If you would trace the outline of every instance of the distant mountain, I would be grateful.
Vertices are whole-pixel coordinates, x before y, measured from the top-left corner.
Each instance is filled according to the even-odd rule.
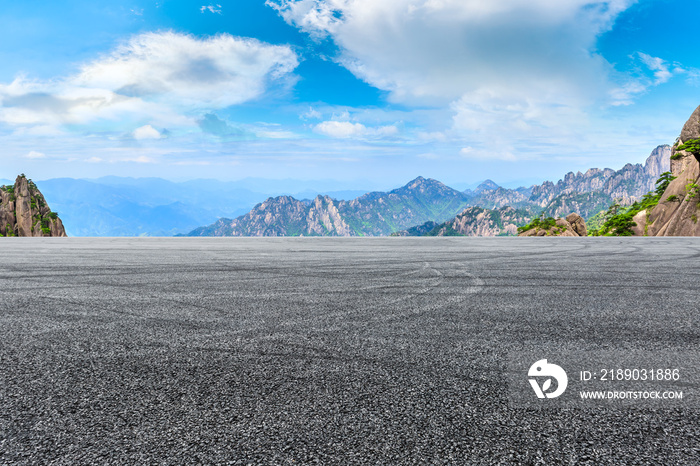
[[[493,181],[489,179],[487,179],[477,186],[473,192],[476,194],[480,194],[485,192],[488,191],[492,191],[497,190],[500,186]],[[468,189],[467,192],[469,192]]]
[[[669,170],[671,163],[671,148],[667,144],[656,148],[643,164],[628,164],[619,170],[593,168],[584,173],[570,173],[556,183],[548,182],[528,188],[508,189],[500,187],[488,180],[471,192],[469,203],[476,206],[468,208],[454,218],[440,225],[426,224],[399,231],[396,236],[447,236],[451,235],[484,236],[511,235],[517,234],[517,228],[544,212],[545,216],[560,217],[573,213],[586,219],[593,217],[615,201],[623,205],[632,204],[653,188],[661,173]]]
[[[443,221],[453,217],[465,208],[470,197],[435,180],[419,177],[402,187],[388,192],[371,192],[350,201],[339,201],[327,196],[318,196],[311,201],[304,202],[289,196],[270,198],[254,207],[250,212],[235,219],[221,219],[211,225],[193,230],[187,236],[292,236],[296,235],[313,236],[381,236],[429,221]]]
[[[240,181],[198,180],[175,182],[159,178],[135,178],[110,176],[90,180],[66,178],[59,178],[36,182],[42,190],[52,201],[52,206],[61,213],[71,236],[172,236],[179,233],[186,233],[199,226],[214,222],[221,217],[235,217],[246,213],[262,199],[283,192],[287,189],[299,189],[290,193],[302,199],[315,197],[319,192],[316,187],[343,186],[330,180],[312,181],[245,179]],[[328,192],[332,197],[352,199],[367,191],[361,190],[335,190]],[[262,191],[254,191],[257,186]]]
[[[660,172],[668,170],[670,153],[669,146],[659,146],[644,164],[629,164],[619,170],[593,168],[584,173],[569,173],[560,181],[513,189],[503,187],[489,179],[462,193],[437,181],[420,177],[403,187],[389,192],[368,192],[331,180],[271,180],[251,178],[230,182],[214,180],[198,180],[175,182],[157,178],[106,177],[89,180],[62,178],[36,182],[61,215],[71,236],[168,236],[190,233],[197,235],[307,235],[385,235],[422,226],[426,222],[441,223],[453,218],[467,207],[476,206],[492,211],[507,206],[526,211],[535,216],[543,212],[556,218],[576,211],[587,219],[606,208],[618,197],[626,206],[652,188]],[[279,224],[269,223],[279,219]]]
[[[570,173],[556,183],[548,182],[526,188],[509,189],[501,187],[491,180],[484,181],[473,190],[457,191],[435,180],[419,177],[400,188],[387,192],[374,192],[365,194],[351,201],[338,200],[328,195],[320,195],[312,200],[300,200],[290,196],[271,197],[254,207],[250,212],[234,219],[222,218],[208,226],[200,227],[190,232],[187,236],[327,236],[448,235],[452,234],[482,236],[517,235],[517,227],[528,222],[543,211],[549,216],[557,217],[576,212],[586,219],[605,209],[616,199],[624,205],[635,201],[652,188],[661,172],[666,171],[670,163],[670,146],[658,146],[643,164],[628,164],[619,170],[593,168],[584,173]]]
[[[623,205],[629,205],[654,188],[656,181],[662,173],[670,169],[671,148],[667,144],[655,148],[643,164],[627,164],[619,170],[592,168],[583,173],[568,172],[564,178],[555,183],[550,181],[527,188],[508,189],[500,187],[493,189],[483,189],[470,199],[470,204],[490,209],[506,206],[526,209],[538,214],[543,210],[548,216],[557,217],[576,211],[586,219],[617,200]]]
[[[61,213],[71,236],[171,236],[177,233],[189,231],[199,225],[214,221],[222,214],[239,215],[245,212],[263,195],[242,190],[220,190],[220,186],[207,183],[176,183],[157,178],[124,178],[110,177],[96,180],[86,180],[63,178],[37,182],[41,189],[52,201],[53,206]]]

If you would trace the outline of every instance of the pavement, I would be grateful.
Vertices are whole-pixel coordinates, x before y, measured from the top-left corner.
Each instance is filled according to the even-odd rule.
[[[700,238],[451,238],[44,238],[3,238],[0,242],[0,464],[394,464],[700,464],[700,409],[691,402],[662,406],[602,404],[588,409],[566,406],[549,409],[513,404],[507,388],[507,361],[515,352],[537,349],[550,357],[562,348],[677,353],[697,350],[700,342]]]

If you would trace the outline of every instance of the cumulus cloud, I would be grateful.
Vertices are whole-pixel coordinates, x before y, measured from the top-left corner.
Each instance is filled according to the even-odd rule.
[[[37,151],[31,151],[25,155],[25,158],[34,159],[39,159],[44,158],[47,156],[45,154]]]
[[[398,134],[398,128],[394,125],[390,125],[374,128],[370,128],[360,123],[355,123],[347,121],[341,121],[331,120],[319,123],[314,127],[314,131],[320,134],[336,138],[374,138],[392,136]]]
[[[316,37],[330,37],[340,48],[341,54],[338,60],[357,76],[376,87],[389,91],[393,99],[400,102],[452,100],[490,85],[503,86],[517,85],[524,93],[542,87],[558,90],[561,96],[585,94],[586,98],[601,92],[610,65],[592,51],[597,37],[610,28],[616,16],[635,1],[631,0],[503,0],[496,2],[473,0],[268,0],[267,4],[276,8],[286,21]]]
[[[166,32],[162,33],[147,33],[135,37],[108,56],[84,66],[79,75],[73,78],[73,82],[87,88],[110,89],[119,95],[157,100],[164,99],[182,105],[198,107],[223,107],[242,103],[261,96],[270,80],[279,79],[291,73],[298,63],[295,53],[287,46],[268,45],[254,39],[242,39],[225,34],[206,39],[198,39],[189,35]]]
[[[253,39],[238,38],[225,34],[203,39],[172,32],[139,34],[107,55],[84,65],[77,75],[46,81],[31,80],[21,76],[8,84],[0,84],[0,121],[14,125],[40,125],[83,124],[100,118],[116,121],[134,115],[147,115],[163,124],[193,125],[192,119],[181,116],[186,111],[221,108],[246,102],[259,97],[271,86],[277,84],[290,84],[291,73],[298,64],[296,54],[287,46],[270,45]]]
[[[134,139],[138,140],[155,139],[161,139],[163,136],[160,131],[159,131],[150,125],[147,125],[140,127],[133,131],[132,135]]]
[[[581,135],[589,124],[589,109],[631,103],[645,89],[646,83],[636,77],[620,73],[595,50],[598,38],[613,27],[616,18],[637,0],[502,0],[489,2],[481,0],[268,0],[267,4],[276,9],[285,21],[319,40],[331,40],[340,50],[335,60],[370,85],[388,92],[391,101],[415,107],[442,108],[452,113],[451,126],[443,128],[432,127],[418,135],[426,141],[450,140],[473,148],[459,153],[460,157],[511,160],[537,157],[554,151],[557,143],[570,148],[567,139]],[[355,125],[324,122],[316,127],[317,132],[352,138],[363,130]],[[640,57],[654,73],[654,84],[663,84],[673,70],[662,60]]]

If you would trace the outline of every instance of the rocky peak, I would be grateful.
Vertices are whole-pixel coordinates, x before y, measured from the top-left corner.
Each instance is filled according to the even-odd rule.
[[[428,190],[437,188],[440,189],[446,185],[436,180],[419,176],[405,185],[405,186],[394,191],[407,190],[405,191],[416,190],[423,192]]]
[[[685,124],[682,130],[680,135],[680,139],[681,143],[684,143],[691,139],[697,139],[700,135],[700,106],[698,106],[690,117]]]
[[[646,160],[644,166],[644,170],[647,175],[656,179],[664,172],[669,170],[670,166],[669,164],[671,153],[671,147],[668,145],[662,145],[655,148]]]
[[[424,178],[420,176],[402,187],[388,192],[390,198],[403,197],[416,197],[416,196],[432,198],[445,197],[461,197],[462,193],[451,188],[439,181],[429,178]],[[382,197],[382,193],[368,193],[366,200],[373,196],[377,200]],[[357,199],[362,199],[363,197]]]
[[[527,222],[530,218],[526,212],[508,206],[493,210],[473,206],[465,209],[453,219],[440,224],[430,221],[418,226],[396,232],[391,236],[511,236],[517,234],[517,225]]]
[[[500,186],[493,181],[489,179],[488,179],[479,184],[475,190],[476,193],[480,193],[484,191],[488,191],[497,190]]]
[[[602,174],[603,170],[599,168],[590,168],[585,172],[584,177],[591,178]]]
[[[59,236],[67,236],[62,223],[57,213],[51,211],[44,197],[38,189],[35,183],[23,174],[17,177],[13,186],[0,186],[0,236],[22,236],[26,237]]]
[[[639,199],[649,191],[653,189],[656,181],[662,172],[669,171],[671,151],[669,146],[660,146],[654,149],[644,164],[627,164],[619,170],[592,168],[583,173],[579,172],[575,173],[570,172],[555,184],[549,181],[538,186],[534,186],[529,200],[538,206],[548,209],[551,203],[563,195],[574,193],[587,193],[598,192],[609,200],[618,199],[622,204],[627,205]]]
[[[300,235],[329,236],[354,236],[361,235],[374,236],[387,235],[398,230],[431,221],[444,221],[455,216],[467,206],[468,196],[434,179],[419,177],[402,187],[388,192],[376,192],[368,193],[350,201],[332,199],[328,196],[320,195],[311,200],[300,201],[288,196],[270,198],[254,207],[250,212],[235,219],[221,219],[212,225],[193,230],[189,236],[296,236]]]

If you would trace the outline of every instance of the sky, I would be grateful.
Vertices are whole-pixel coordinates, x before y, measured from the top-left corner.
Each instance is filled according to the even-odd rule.
[[[673,143],[685,121],[700,103],[700,60],[691,19],[700,17],[700,2],[689,0],[220,0],[215,3],[184,0],[94,2],[29,0],[22,2],[2,2],[0,17],[0,178],[13,179],[20,171],[37,180],[60,177],[155,176],[175,180],[202,178],[233,180],[252,177],[277,179],[336,180],[344,187],[394,188],[420,175],[459,187],[489,178],[507,187],[560,179],[566,172],[643,162],[657,145]]]

